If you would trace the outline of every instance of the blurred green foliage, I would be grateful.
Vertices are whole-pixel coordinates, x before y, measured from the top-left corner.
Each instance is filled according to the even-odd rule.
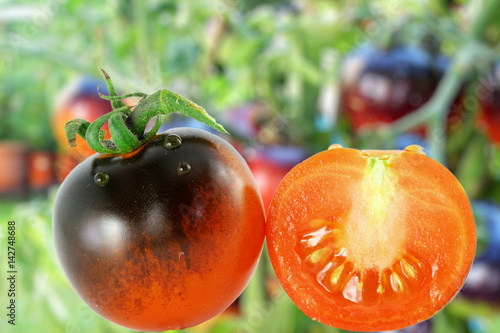
[[[286,120],[290,141],[305,146],[312,152],[323,150],[333,141],[352,146],[386,149],[393,148],[397,132],[354,134],[338,112],[336,92],[341,61],[346,53],[367,40],[383,43],[394,27],[408,25],[405,43],[421,43],[427,30],[442,39],[438,51],[451,57],[469,37],[466,33],[473,17],[477,16],[486,1],[365,1],[315,1],[185,0],[115,0],[111,1],[51,0],[40,2],[25,0],[3,0],[0,5],[0,139],[25,140],[32,148],[55,149],[50,122],[62,88],[75,76],[100,76],[99,68],[106,69],[123,92],[142,91],[148,93],[164,88],[170,89],[202,105],[216,117],[226,110],[258,100],[267,102],[276,116]],[[15,219],[18,229],[17,249],[18,289],[18,326],[5,328],[5,317],[0,323],[0,332],[130,332],[99,317],[86,306],[71,289],[55,259],[51,229],[52,192],[46,197],[40,196],[20,201],[0,201],[0,246],[6,243],[5,222]],[[239,300],[241,316],[224,315],[210,325],[185,331],[234,332],[279,332],[330,333],[342,331],[316,323],[302,314],[276,284],[268,259],[264,253],[255,277]],[[494,198],[500,202],[500,153],[474,125],[477,103],[466,103],[467,113],[463,128],[439,143],[446,149],[448,162],[472,198]],[[434,332],[472,332],[466,324],[474,315],[489,327],[486,332],[500,332],[500,314],[488,305],[479,306],[458,298],[434,319]],[[476,58],[467,74],[472,78],[487,70],[496,49],[485,49],[484,56]],[[484,39],[487,45],[497,45],[500,38],[498,22],[486,29]],[[6,304],[6,294],[0,289],[0,305]],[[0,257],[0,269],[6,266],[6,257]]]

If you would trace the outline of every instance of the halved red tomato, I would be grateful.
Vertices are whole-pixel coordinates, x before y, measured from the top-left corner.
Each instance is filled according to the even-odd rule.
[[[308,159],[291,170],[279,185],[270,207],[266,230],[269,253],[276,274],[286,292],[304,313],[315,320],[334,327],[357,331],[378,331],[399,329],[428,319],[445,306],[461,288],[474,258],[476,243],[476,232],[474,218],[467,195],[457,179],[442,165],[425,155],[420,146],[410,146],[402,151],[363,151],[335,146]]]

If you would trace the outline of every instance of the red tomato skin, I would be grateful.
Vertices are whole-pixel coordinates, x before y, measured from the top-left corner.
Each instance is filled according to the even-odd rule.
[[[487,134],[491,141],[499,145],[500,145],[500,63],[497,63],[494,67],[492,72],[482,79],[479,84],[478,94],[478,98],[481,111],[480,116],[480,120]]]
[[[271,145],[251,150],[246,155],[246,160],[259,187],[263,199],[264,207],[267,212],[274,194],[279,184],[286,174],[297,164],[301,162],[308,156],[304,148],[297,146],[275,145]]]
[[[336,148],[316,154],[291,170],[280,184],[273,198],[266,222],[266,237],[270,259],[281,285],[300,310],[313,319],[330,326],[353,331],[380,331],[400,329],[428,319],[445,306],[458,292],[464,282],[473,260],[475,252],[476,231],[471,208],[465,192],[454,176],[439,163],[423,155],[411,152],[381,151],[362,152],[352,149]],[[304,228],[311,232],[308,222],[318,218],[330,220],[338,219],[340,234],[345,232],[349,215],[343,215],[347,211],[356,211],[351,204],[358,198],[350,190],[354,184],[363,179],[367,165],[364,154],[393,156],[387,164],[398,173],[397,197],[406,196],[414,199],[407,201],[409,213],[400,223],[406,227],[407,237],[402,239],[401,255],[418,257],[417,273],[422,272],[423,282],[417,287],[405,286],[400,295],[385,296],[384,291],[389,289],[388,282],[382,283],[384,268],[372,278],[365,283],[385,286],[380,293],[377,287],[376,299],[363,299],[359,301],[352,301],[324,287],[325,270],[316,270],[314,274],[307,270],[306,262],[298,250]],[[360,276],[372,274],[372,270],[363,271],[363,266],[353,260],[354,266],[349,267]],[[442,204],[450,203],[455,211],[434,209],[434,203],[439,208]],[[436,191],[431,196],[428,187]],[[394,263],[399,263],[401,258],[396,258]],[[346,246],[346,252],[353,250]]]
[[[98,314],[119,325],[139,331],[160,331],[190,327],[206,321],[225,310],[240,294],[256,268],[264,240],[264,212],[257,186],[245,161],[227,142],[208,132],[195,129],[175,128],[158,135],[136,152],[124,156],[96,154],[90,157],[73,169],[61,186],[55,201],[53,219],[55,247],[61,265],[75,291]],[[172,150],[165,149],[163,142],[167,134],[178,134],[182,140],[181,146]],[[109,183],[99,187],[93,180],[97,173],[109,174]],[[188,173],[178,174],[178,167],[181,162],[187,162],[191,168]]]
[[[248,163],[251,170],[258,185],[263,199],[264,207],[269,208],[273,195],[275,191],[283,177],[287,174],[290,168],[284,168],[277,165],[269,161],[265,160],[252,160],[248,162]]]

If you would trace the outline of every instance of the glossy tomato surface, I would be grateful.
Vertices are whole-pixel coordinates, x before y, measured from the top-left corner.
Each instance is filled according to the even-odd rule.
[[[215,135],[197,129],[175,128],[158,135],[137,151],[127,155],[111,155],[95,154],[76,167],[68,176],[59,189],[54,206],[53,222],[55,245],[59,260],[73,288],[91,308],[106,319],[131,329],[145,331],[160,331],[194,326],[222,312],[238,297],[249,280],[258,262],[264,239],[264,212],[258,188],[246,163],[233,147]]]
[[[424,321],[444,307],[460,289],[473,261],[476,244],[476,232],[473,214],[466,193],[455,177],[442,165],[421,153],[418,146],[411,146],[402,151],[362,151],[353,149],[335,148],[316,154],[291,170],[279,185],[270,207],[266,228],[266,234],[270,257],[277,276],[288,295],[306,315],[325,324],[344,329],[358,331],[379,331],[399,329]]]
[[[347,56],[342,68],[341,85],[341,105],[355,130],[364,126],[373,126],[379,123],[390,123],[417,109],[430,99],[437,85],[438,78],[434,70],[433,58],[423,49],[407,46],[399,46],[386,50],[372,46],[364,46],[354,51]]]

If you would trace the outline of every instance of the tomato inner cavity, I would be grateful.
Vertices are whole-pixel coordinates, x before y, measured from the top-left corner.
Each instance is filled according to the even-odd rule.
[[[391,302],[419,289],[432,274],[429,264],[420,256],[405,249],[407,233],[405,221],[406,208],[404,193],[398,191],[398,175],[391,170],[391,156],[377,156],[366,153],[367,166],[365,174],[352,190],[349,196],[347,207],[338,216],[319,217],[303,223],[303,228],[299,230],[295,249],[302,261],[303,268],[321,287],[324,292],[336,295],[335,300],[341,306],[353,302],[371,306],[383,302]]]

